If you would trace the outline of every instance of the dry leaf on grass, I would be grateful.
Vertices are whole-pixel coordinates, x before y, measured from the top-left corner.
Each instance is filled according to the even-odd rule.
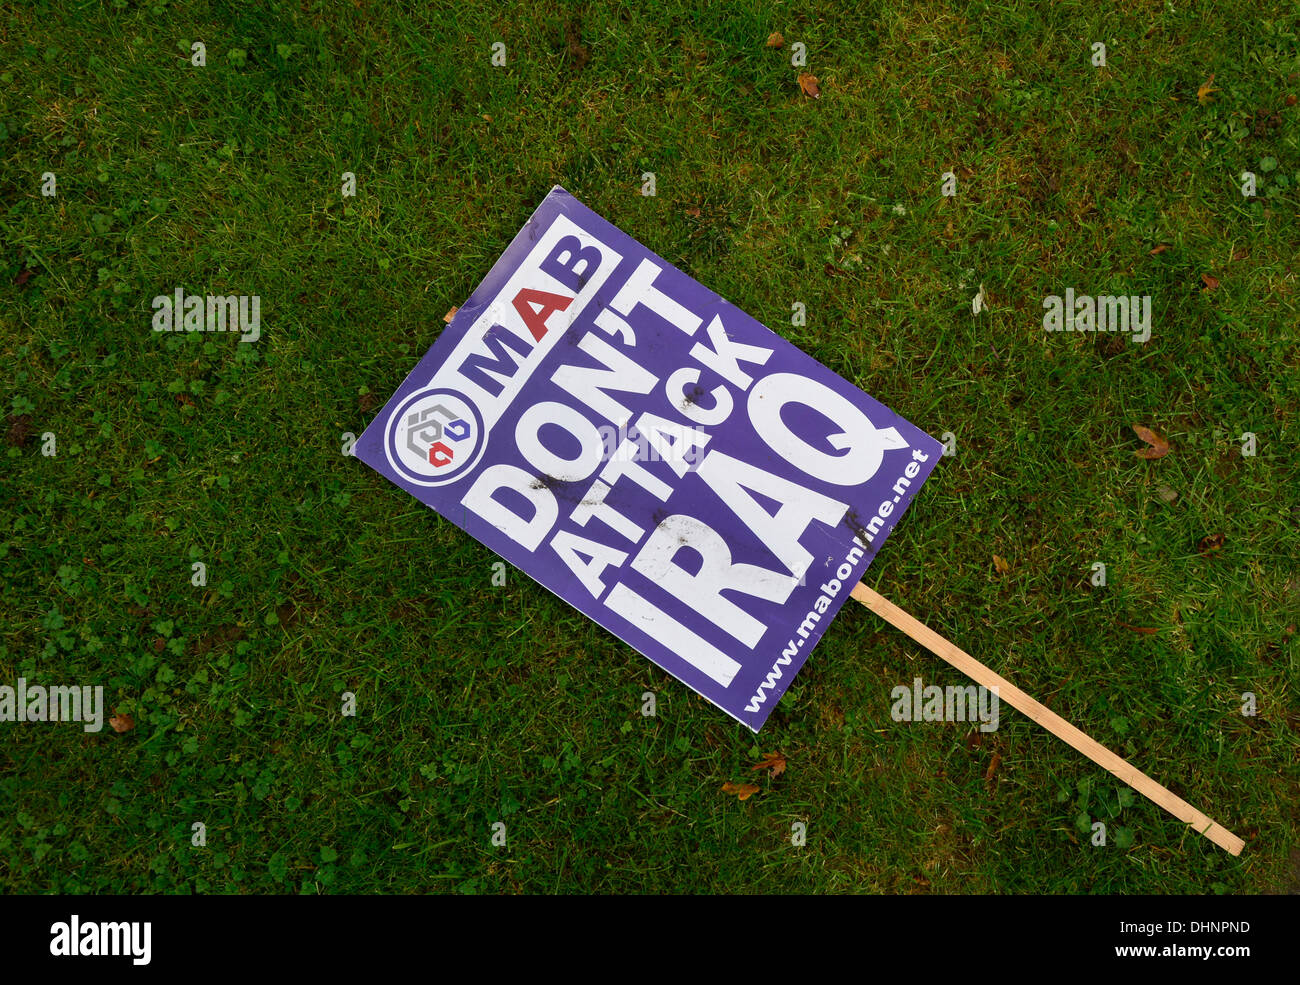
[[[444,322],[449,324],[451,322],[458,311],[458,306],[453,306],[444,316]]]
[[[744,783],[738,784],[728,782],[723,785],[722,792],[736,795],[739,801],[745,801],[754,794],[759,792],[761,788],[757,785]]]
[[[766,47],[776,49],[782,48],[784,44],[784,39],[781,33],[778,31],[770,34],[766,42]]]
[[[995,751],[989,766],[984,777],[987,782],[992,783],[994,776],[1001,761],[1001,757],[1000,752]]]
[[[994,566],[998,574],[1004,575],[1009,573],[1010,569],[1009,563],[1003,558],[998,555],[994,554],[993,559]]]
[[[1221,285],[1219,279],[1210,274],[1202,274],[1201,280],[1202,279],[1205,291],[1212,291],[1218,288]]]
[[[1144,425],[1133,423],[1132,428],[1137,436],[1151,447],[1136,450],[1135,456],[1146,459],[1160,459],[1171,452],[1171,447],[1166,438],[1158,432]]]
[[[1169,244],[1161,243],[1151,250],[1149,251],[1149,255],[1157,255],[1167,251],[1169,248]]]
[[[1197,95],[1198,103],[1205,105],[1213,101],[1211,94],[1220,90],[1216,87],[1213,87],[1214,74],[1212,73],[1207,81],[1198,88]]]
[[[1142,627],[1121,622],[1116,623],[1122,628],[1144,635],[1154,635],[1158,633],[1158,628],[1152,627]]]
[[[125,713],[113,715],[108,722],[115,732],[120,733],[124,733],[132,730],[135,726],[134,720],[132,716]]]
[[[801,91],[806,95],[813,98],[819,98],[820,94],[819,81],[817,77],[807,72],[801,72],[798,77],[798,81]]]
[[[1204,557],[1209,557],[1217,553],[1223,546],[1226,539],[1224,533],[1215,533],[1202,538],[1198,545],[1199,553]]]
[[[787,762],[785,756],[778,752],[770,752],[765,754],[762,761],[750,768],[754,770],[770,769],[770,776],[774,778],[780,775],[785,771]]]

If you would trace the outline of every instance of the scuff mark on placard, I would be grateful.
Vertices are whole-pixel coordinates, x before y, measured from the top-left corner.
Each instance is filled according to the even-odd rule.
[[[574,482],[566,480],[544,473],[539,473],[529,484],[529,488],[533,490],[547,489],[559,498],[569,502],[580,503],[585,506],[600,506],[604,501],[603,496],[598,495],[585,499]]]
[[[679,409],[684,412],[691,406],[697,404],[699,400],[706,392],[702,386],[697,383],[690,391],[683,394],[683,399]]]
[[[850,507],[845,515],[844,522],[855,535],[870,551],[875,552],[875,548],[867,531],[861,520],[856,508]]]

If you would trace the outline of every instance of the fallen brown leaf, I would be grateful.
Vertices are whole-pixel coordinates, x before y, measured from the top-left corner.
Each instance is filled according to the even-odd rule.
[[[995,751],[987,771],[984,778],[987,782],[991,783],[1001,760],[1001,756],[999,752]]]
[[[767,39],[765,46],[768,48],[779,49],[783,47],[784,43],[784,39],[779,30],[771,33]]]
[[[1145,635],[1154,635],[1158,633],[1158,628],[1152,627],[1143,627],[1132,625],[1122,622],[1116,623],[1122,628]]]
[[[785,771],[787,762],[786,757],[782,754],[778,752],[770,752],[765,754],[762,761],[750,768],[753,770],[770,769],[770,776],[774,778],[781,775]]]
[[[994,567],[998,573],[1004,575],[1009,573],[1010,567],[1009,563],[1003,558],[995,554],[994,553],[993,558]]]
[[[132,730],[135,726],[133,716],[124,713],[114,715],[110,718],[109,723],[115,732],[120,733],[124,733]]]
[[[458,311],[458,306],[453,306],[444,316],[444,323],[450,323]]]
[[[754,794],[759,792],[761,788],[757,785],[744,783],[740,784],[728,783],[723,784],[722,793],[735,794],[740,801],[745,801]]]
[[[1157,255],[1167,251],[1169,248],[1169,244],[1161,243],[1153,249],[1149,251],[1149,255]]]
[[[1165,485],[1161,485],[1156,488],[1156,493],[1159,499],[1166,503],[1172,503],[1177,499],[1179,494],[1169,486]]]
[[[1247,249],[1243,247],[1239,247],[1232,253],[1232,260],[1237,261],[1246,259],[1249,255]]]
[[[798,81],[801,91],[806,95],[813,98],[819,98],[820,94],[819,81],[817,77],[807,72],[801,72],[798,77]]]
[[[1198,88],[1197,95],[1198,103],[1205,105],[1213,101],[1211,97],[1212,93],[1219,91],[1218,87],[1213,87],[1214,74],[1212,73],[1207,81]]]
[[[1224,533],[1215,533],[1202,538],[1198,544],[1198,548],[1202,557],[1209,557],[1218,552],[1223,546],[1226,539]]]
[[[13,281],[14,285],[20,288],[24,287],[29,279],[32,277],[35,271],[25,266],[16,276]]]
[[[701,209],[693,207],[686,210],[686,215],[693,218],[699,218],[701,214]]]
[[[1166,438],[1158,432],[1142,424],[1133,424],[1132,428],[1137,436],[1151,447],[1136,450],[1135,456],[1146,459],[1160,459],[1171,452],[1171,447]]]
[[[1220,280],[1209,274],[1202,274],[1202,279],[1206,291],[1212,291],[1216,289],[1220,286]]]

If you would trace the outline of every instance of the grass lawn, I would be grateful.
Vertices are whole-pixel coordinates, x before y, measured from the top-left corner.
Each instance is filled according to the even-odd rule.
[[[1293,2],[698,4],[249,3],[6,2],[0,25],[0,683],[94,684],[128,730],[0,722],[0,888],[9,892],[791,892],[1270,893],[1300,890],[1300,432],[1300,16]],[[493,554],[342,451],[345,432],[359,435],[554,184],[935,436],[956,440],[867,574],[867,582],[1247,841],[1233,859],[1008,707],[997,732],[890,719],[893,687],[965,680],[860,606],[848,603],[758,738],[515,569],[493,586]],[[151,331],[151,299],[176,291],[261,297],[261,339]],[[1043,299],[1066,292],[1151,297],[1151,337],[1043,331]],[[1133,423],[1167,434],[1172,452],[1143,460]],[[777,777],[750,768],[771,750],[789,761]],[[762,789],[742,803],[722,785],[753,781]],[[816,75],[820,99],[800,92],[799,72]],[[657,694],[657,716],[641,716],[644,691]]]

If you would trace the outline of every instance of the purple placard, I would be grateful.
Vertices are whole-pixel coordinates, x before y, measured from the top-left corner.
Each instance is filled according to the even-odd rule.
[[[607,222],[557,186],[550,192],[446,329],[355,444],[355,455],[757,733],[943,452],[938,442]]]

